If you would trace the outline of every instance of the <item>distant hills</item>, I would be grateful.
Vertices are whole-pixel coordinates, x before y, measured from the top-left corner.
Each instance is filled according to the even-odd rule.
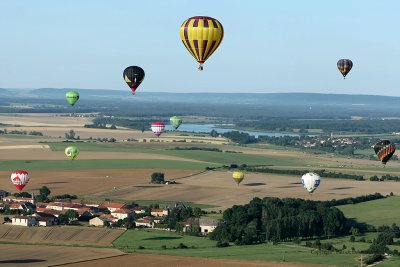
[[[165,102],[173,103],[222,104],[227,105],[232,104],[265,106],[307,106],[311,107],[316,106],[365,106],[378,107],[376,106],[388,107],[393,106],[400,107],[400,97],[383,96],[375,95],[357,95],[335,94],[305,93],[206,93],[175,93],[153,92],[138,92],[133,98],[129,90],[89,89],[62,89],[50,88],[28,89],[8,89],[0,88],[0,97],[13,98],[21,98],[52,99],[56,100],[65,98],[65,93],[70,90],[75,90],[79,92],[82,99],[90,99],[91,101],[108,99],[112,100],[142,102]]]

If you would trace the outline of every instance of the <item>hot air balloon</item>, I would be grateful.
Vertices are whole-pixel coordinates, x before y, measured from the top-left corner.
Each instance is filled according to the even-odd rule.
[[[158,137],[164,132],[165,124],[162,122],[152,122],[151,127],[151,129],[154,135],[156,135]]]
[[[78,148],[74,146],[68,146],[65,150],[65,155],[66,155],[68,159],[73,160],[78,156],[79,152]]]
[[[203,70],[203,64],[214,52],[218,47],[222,41],[224,33],[223,27],[221,23],[217,20],[213,18],[204,16],[196,16],[188,19],[183,22],[180,31],[180,36],[183,43],[187,49],[200,65],[199,66],[199,70]]]
[[[240,171],[234,171],[232,175],[233,180],[237,183],[238,186],[242,181],[244,178],[244,172]]]
[[[182,119],[177,116],[174,116],[170,118],[170,121],[172,126],[175,130],[178,129],[182,122]]]
[[[303,185],[307,190],[309,193],[313,193],[317,188],[320,184],[320,177],[318,174],[312,173],[306,173],[301,177],[301,181]]]
[[[70,91],[66,93],[66,99],[68,103],[72,106],[74,106],[74,105],[79,99],[79,93],[75,91]]]
[[[136,90],[145,78],[145,74],[144,70],[140,67],[136,66],[130,66],[125,69],[123,73],[123,77],[126,83],[127,83],[131,90],[133,95],[134,95]]]
[[[393,144],[388,140],[381,140],[375,144],[373,148],[380,161],[381,161],[383,165],[387,165],[386,164],[393,155],[396,149],[395,144]]]
[[[346,75],[349,73],[353,66],[353,62],[349,59],[341,59],[337,62],[337,66],[339,70],[342,74],[345,80]]]
[[[15,170],[11,175],[11,180],[15,187],[20,191],[24,188],[29,181],[29,175],[27,171],[21,170]]]

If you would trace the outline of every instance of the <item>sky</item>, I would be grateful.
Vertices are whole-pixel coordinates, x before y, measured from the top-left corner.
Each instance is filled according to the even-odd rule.
[[[304,92],[389,95],[400,96],[400,15],[400,0],[338,0],[332,1],[310,0],[240,0],[204,0],[200,1],[170,0],[112,0],[34,0],[0,1],[0,88],[79,88],[129,90],[122,78],[124,68],[131,65],[142,66],[147,76],[137,92],[211,92],[226,93],[249,92],[259,93],[282,92]],[[219,20],[224,27],[225,35],[220,47],[207,61],[202,72],[197,71],[197,63],[181,42],[179,32],[182,22],[188,18],[197,15],[210,16]],[[355,66],[344,81],[335,64],[339,58],[351,58]]]

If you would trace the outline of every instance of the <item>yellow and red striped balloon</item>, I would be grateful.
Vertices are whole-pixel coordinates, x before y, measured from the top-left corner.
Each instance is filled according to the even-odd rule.
[[[202,65],[214,52],[218,47],[222,41],[224,33],[223,27],[221,23],[217,20],[213,18],[209,17],[201,16],[196,16],[188,19],[184,21],[180,29],[180,36],[183,43],[187,49],[200,65],[199,68],[201,70],[203,69]]]

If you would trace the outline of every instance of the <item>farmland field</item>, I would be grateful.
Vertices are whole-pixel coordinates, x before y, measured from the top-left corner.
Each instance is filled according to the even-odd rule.
[[[137,231],[133,230],[126,232],[113,243],[116,247],[125,251],[135,251],[143,253],[158,254],[180,256],[192,256],[206,258],[219,258],[233,260],[239,260],[266,261],[281,262],[284,258],[285,262],[314,264],[323,263],[327,265],[344,266],[353,266],[357,264],[355,254],[332,254],[328,256],[321,254],[311,253],[311,249],[305,247],[292,244],[280,244],[278,245],[266,244],[247,246],[233,246],[225,248],[215,248],[215,242],[203,237],[181,236],[175,233],[168,233],[160,231]],[[190,248],[185,249],[180,249],[176,248],[181,242]],[[163,244],[167,248],[161,248]],[[142,245],[143,249],[137,249]]]
[[[400,226],[400,213],[398,212],[398,208],[400,204],[400,197],[396,196],[388,197],[388,198],[365,202],[363,203],[353,204],[338,206],[339,209],[342,210],[346,217],[355,219],[359,222],[370,224],[375,226],[379,226],[384,224],[389,225],[395,223]]]
[[[66,226],[40,227],[26,227],[22,226],[0,225],[0,243],[14,242],[19,243],[26,243],[70,245],[99,246],[106,246],[111,247],[113,241],[121,235],[125,231],[114,229],[80,227]]]
[[[97,248],[87,247],[83,248],[79,247],[54,246],[36,245],[24,245],[4,244],[0,244],[0,265],[3,267],[10,267],[21,266],[25,267],[36,266],[52,266],[74,262],[78,262],[113,257],[125,254],[116,249],[110,248]]]

